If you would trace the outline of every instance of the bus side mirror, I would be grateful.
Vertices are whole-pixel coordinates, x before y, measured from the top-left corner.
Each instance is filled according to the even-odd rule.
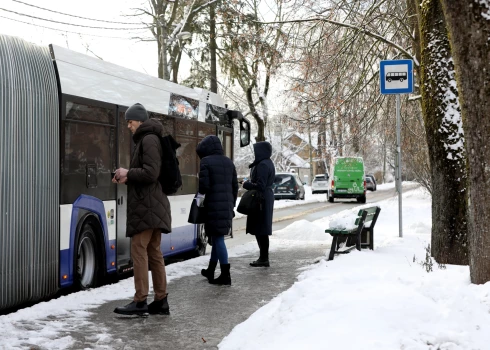
[[[240,126],[240,147],[244,147],[250,144],[250,122],[245,118],[243,116],[241,112],[233,110],[227,110],[226,114],[230,120],[238,119]]]
[[[250,122],[246,119],[244,118],[240,120],[240,147],[244,147],[250,144]]]

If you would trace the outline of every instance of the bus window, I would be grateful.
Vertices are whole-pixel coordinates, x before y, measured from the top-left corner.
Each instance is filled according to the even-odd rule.
[[[115,193],[110,174],[116,168],[115,149],[116,138],[114,125],[107,125],[85,121],[114,121],[114,110],[68,102],[66,106],[66,118],[63,123],[64,139],[64,158],[62,163],[61,180],[62,191],[61,196],[61,204],[71,204],[82,194],[90,195],[103,200],[115,199]]]
[[[133,142],[132,141],[132,135],[130,131],[127,126],[127,122],[125,118],[125,112],[119,112],[118,124],[119,122],[118,133],[118,164],[116,165],[116,169],[121,167],[129,169],[130,165],[131,157],[131,151]]]
[[[182,195],[183,194],[193,194],[197,193],[198,181],[197,175],[198,171],[198,157],[196,152],[197,144],[197,121],[175,118],[175,138],[177,142],[181,144],[181,147],[177,149],[177,157],[178,157],[183,186],[181,190],[176,194]]]
[[[183,135],[197,137],[197,122],[195,121],[183,119],[176,118],[175,121],[175,135]]]
[[[216,126],[213,124],[198,122],[198,135],[199,143],[205,136],[212,135],[216,135]]]
[[[162,114],[154,113],[150,113],[150,118],[155,118],[157,119],[162,123],[164,131],[163,130],[163,135],[171,135],[175,138],[175,118],[173,117]]]

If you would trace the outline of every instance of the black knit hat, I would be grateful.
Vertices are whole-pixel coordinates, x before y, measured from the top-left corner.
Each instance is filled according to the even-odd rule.
[[[130,107],[129,108],[126,112],[125,115],[125,119],[127,120],[131,120],[144,122],[148,119],[148,115],[147,111],[144,106],[139,103],[136,103]]]

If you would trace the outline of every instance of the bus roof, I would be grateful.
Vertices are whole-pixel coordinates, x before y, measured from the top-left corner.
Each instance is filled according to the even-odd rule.
[[[54,45],[50,45],[51,57],[55,60],[59,75],[62,93],[124,106],[129,106],[137,102],[143,104],[147,110],[158,113],[167,114],[170,103],[170,93],[176,94],[221,107],[225,107],[223,99],[219,95],[203,89],[186,87],[120,66],[61,47]]]

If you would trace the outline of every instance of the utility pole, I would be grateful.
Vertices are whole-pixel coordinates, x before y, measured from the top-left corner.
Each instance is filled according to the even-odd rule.
[[[309,146],[309,157],[310,171],[310,175],[308,183],[311,186],[313,178],[313,162],[312,151],[311,132],[311,119],[308,111],[308,132],[309,142],[308,140]]]

